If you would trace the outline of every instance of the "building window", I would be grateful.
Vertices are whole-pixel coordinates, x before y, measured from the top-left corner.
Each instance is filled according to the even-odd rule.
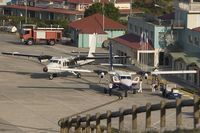
[[[142,27],[140,27],[140,35],[142,32]]]
[[[132,32],[133,28],[132,24],[129,24],[129,27]]]
[[[199,46],[197,45],[199,45],[199,41],[198,37],[195,37],[194,40],[195,45]]]
[[[138,33],[138,27],[137,26],[133,26],[135,27],[135,33]]]
[[[190,43],[194,42],[192,40],[192,36],[190,34],[188,37],[188,42]]]
[[[151,36],[150,34],[152,40],[154,37],[153,31],[150,32]]]

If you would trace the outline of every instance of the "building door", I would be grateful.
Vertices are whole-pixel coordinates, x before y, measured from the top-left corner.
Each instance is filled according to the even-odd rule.
[[[160,66],[164,65],[164,52],[159,52],[159,66],[162,65]]]

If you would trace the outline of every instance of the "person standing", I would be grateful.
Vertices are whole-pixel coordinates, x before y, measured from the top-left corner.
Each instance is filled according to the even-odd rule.
[[[139,88],[138,92],[142,93],[142,78],[140,78],[139,84]]]

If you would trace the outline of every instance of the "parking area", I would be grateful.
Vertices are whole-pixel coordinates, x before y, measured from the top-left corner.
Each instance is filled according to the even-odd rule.
[[[152,93],[151,90],[150,85],[144,83],[144,89],[142,93],[133,94],[129,93],[127,98],[122,99],[117,96],[111,96],[103,94],[103,88],[107,86],[107,82],[104,78],[99,84],[99,79],[97,75],[93,73],[82,74],[82,78],[78,79],[74,76],[65,73],[58,77],[52,80],[48,80],[48,75],[42,72],[43,65],[38,60],[30,58],[22,57],[6,56],[0,55],[0,122],[0,132],[15,133],[55,133],[59,132],[59,127],[57,123],[60,118],[64,117],[89,114],[94,114],[98,112],[102,113],[108,110],[115,111],[122,107],[123,108],[131,108],[133,104],[138,106],[142,105],[146,105],[147,102],[153,103],[158,103],[163,99],[158,92]],[[32,54],[47,54],[60,57],[69,56],[71,51],[86,51],[89,49],[78,49],[74,47],[59,44],[54,46],[42,45],[34,45],[32,46],[22,45],[16,35],[6,34],[0,33],[0,52],[22,52]],[[171,110],[167,112],[167,126],[175,127],[175,110]],[[192,110],[190,107],[183,110],[185,113],[184,117],[187,119],[186,126],[190,128],[192,123],[190,120],[191,114],[187,112]],[[159,112],[154,112],[153,115],[152,124],[154,128],[159,128]],[[144,121],[145,115],[143,114],[138,116],[138,126],[142,129],[145,125]],[[81,67],[92,70],[101,68],[105,69],[106,67],[89,65]],[[127,123],[126,128],[128,131],[131,127],[131,123]],[[105,52],[105,49],[96,49],[100,52]],[[116,127],[117,123],[113,122]]]

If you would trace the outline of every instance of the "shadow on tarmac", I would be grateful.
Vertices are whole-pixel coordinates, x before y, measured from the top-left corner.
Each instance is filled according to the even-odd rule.
[[[4,123],[0,122],[0,125],[7,126],[17,127],[20,128],[24,128],[38,130],[48,132],[59,132],[59,131],[51,129],[41,128],[32,127],[19,125],[12,124]],[[2,129],[5,131],[9,131],[12,129]],[[0,131],[1,131],[1,130],[0,129]]]

